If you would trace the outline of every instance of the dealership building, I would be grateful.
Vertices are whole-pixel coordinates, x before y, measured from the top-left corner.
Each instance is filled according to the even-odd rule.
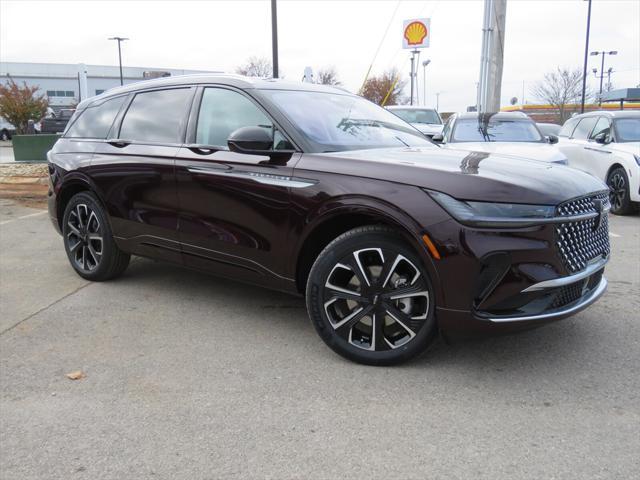
[[[27,85],[39,87],[41,93],[48,98],[50,106],[55,110],[71,107],[86,98],[97,95],[109,89],[120,85],[120,72],[118,66],[74,64],[30,63],[16,62],[0,62],[0,82],[5,83],[9,77],[20,85],[25,81]],[[198,73],[223,73],[219,71],[190,70],[150,67],[133,67],[125,66],[123,70],[123,83],[128,84],[152,78]]]

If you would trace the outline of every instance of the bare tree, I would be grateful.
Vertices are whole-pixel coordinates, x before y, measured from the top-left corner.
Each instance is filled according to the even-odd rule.
[[[360,93],[365,98],[379,105],[388,105],[401,104],[404,100],[402,96],[402,92],[406,84],[406,80],[400,78],[400,74],[398,70],[393,68],[380,75],[371,77],[365,82]]]
[[[580,69],[571,70],[567,68],[558,67],[556,70],[545,74],[544,79],[536,84],[531,90],[531,93],[540,100],[555,107],[557,109],[560,122],[563,123],[576,108],[576,104],[580,102],[582,91],[582,73]],[[586,97],[592,96],[588,91]]]
[[[334,66],[330,66],[318,69],[315,76],[316,83],[327,85],[341,85],[342,83],[338,78],[336,70]]]
[[[273,70],[271,61],[265,57],[251,56],[246,63],[236,68],[236,73],[243,75],[252,77],[271,78],[273,73]]]

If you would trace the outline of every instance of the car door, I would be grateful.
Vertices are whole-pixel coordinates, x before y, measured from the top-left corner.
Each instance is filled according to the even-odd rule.
[[[584,151],[584,169],[596,177],[606,181],[606,177],[612,162],[612,150],[610,147],[610,142],[613,141],[611,121],[607,118],[601,115],[598,119],[589,137],[587,144],[583,147]],[[595,137],[600,134],[604,134],[608,140],[605,144],[596,142]]]
[[[563,147],[560,148],[567,157],[569,162],[569,166],[588,172],[588,164],[585,160],[585,147],[589,144],[588,139],[598,119],[598,116],[588,116],[580,119],[571,135],[567,140],[567,143],[563,143]]]
[[[289,150],[294,147],[260,105],[243,91],[223,86],[200,87],[189,123],[188,144],[179,149],[176,161],[176,178],[180,205],[179,232],[186,265],[257,283],[279,281],[285,284],[291,281],[284,275],[284,264],[290,208],[289,188],[296,185],[292,178],[294,164],[299,160],[300,154],[270,155],[257,155],[231,152],[227,146],[227,139],[232,132],[241,127],[256,126],[267,129],[274,137],[275,148]]]
[[[195,88],[184,87],[139,92],[131,95],[126,109],[120,116],[112,136],[97,146],[91,165],[91,175],[109,213],[113,232],[118,242],[128,250],[140,255],[154,257],[182,263],[177,230],[178,216],[178,202],[175,181],[175,157],[183,141],[190,106]]]

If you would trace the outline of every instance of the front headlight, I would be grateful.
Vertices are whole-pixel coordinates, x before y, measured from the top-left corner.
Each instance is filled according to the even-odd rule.
[[[639,167],[640,165],[640,156],[634,154],[634,157]]]
[[[547,222],[554,217],[556,207],[545,205],[514,204],[467,201],[461,201],[443,193],[430,190],[425,190],[440,206],[459,222],[465,225],[477,227],[523,227],[536,225]]]

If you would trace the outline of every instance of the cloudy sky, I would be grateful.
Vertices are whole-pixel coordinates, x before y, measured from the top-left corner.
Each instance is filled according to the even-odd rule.
[[[105,39],[117,35],[131,38],[123,47],[123,62],[131,66],[223,70],[231,72],[250,55],[271,56],[270,1],[209,1],[56,1],[0,0],[0,61],[105,64],[117,64],[116,44]],[[461,110],[475,102],[475,85],[478,75],[483,4],[481,0],[400,1],[332,0],[317,1],[278,0],[281,72],[289,79],[299,79],[306,65],[317,67],[334,65],[345,87],[357,92],[371,63],[375,74],[395,65],[408,73],[408,52],[401,49],[403,19],[430,16],[432,29],[431,47],[423,51],[421,60],[432,59],[427,71],[427,101],[435,105],[435,92],[440,92],[440,110],[445,111]],[[509,0],[507,10],[503,89],[503,105],[512,97],[521,99],[524,85],[525,100],[534,101],[529,90],[548,71],[560,66],[582,68],[584,49],[587,3],[583,0]],[[605,71],[610,65],[614,70],[612,81],[615,87],[637,86],[640,82],[640,0],[593,0],[590,50],[619,50],[617,57],[607,57]],[[599,61],[591,56],[589,68],[600,68]],[[597,82],[590,73],[590,83],[596,88]]]

